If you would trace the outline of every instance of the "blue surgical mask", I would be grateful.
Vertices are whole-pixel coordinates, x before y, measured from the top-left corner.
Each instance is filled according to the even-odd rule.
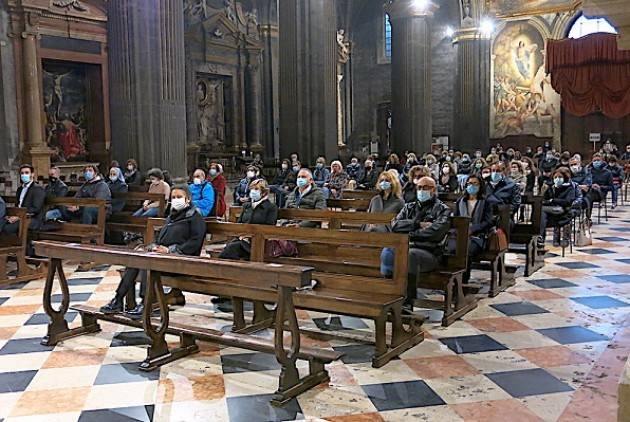
[[[308,185],[308,179],[307,179],[303,177],[298,177],[296,181],[297,185],[299,188],[303,188]]]
[[[388,181],[384,180],[379,183],[379,185],[380,189],[384,191],[391,189],[391,183]]]
[[[22,183],[27,184],[31,181],[31,176],[28,174],[21,174],[20,178],[22,182]]]
[[[417,194],[417,200],[422,203],[423,203],[431,199],[432,197],[432,195],[430,191],[422,190],[418,190],[416,196]]]
[[[209,172],[209,174],[211,177],[215,177],[218,173],[219,172],[215,169],[210,169]]]
[[[249,196],[253,202],[255,202],[260,201],[261,197],[262,197],[261,192],[262,191],[256,190],[251,190],[250,189]]]
[[[94,172],[92,171],[86,171],[85,170],[84,175],[85,180],[89,181],[93,179],[94,177]]]
[[[497,183],[501,181],[503,177],[503,176],[501,173],[497,172],[492,172],[491,175],[491,181],[495,183]]]
[[[317,163],[316,166],[318,169],[322,169],[324,166],[324,164],[322,163]]]
[[[599,169],[602,165],[602,161],[596,160],[597,161],[593,161],[593,164],[592,162],[594,168],[598,168]]]
[[[300,168],[299,166],[295,166],[292,168],[295,173],[299,172]]]
[[[553,179],[554,184],[556,187],[560,187],[564,182],[564,179],[561,177],[557,177]]]
[[[469,195],[477,195],[479,191],[479,187],[478,185],[474,185],[470,184],[466,186],[466,190]]]

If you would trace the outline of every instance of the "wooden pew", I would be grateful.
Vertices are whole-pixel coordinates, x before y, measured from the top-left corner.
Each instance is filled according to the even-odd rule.
[[[98,209],[97,220],[96,224],[84,224],[73,222],[64,222],[58,223],[58,230],[52,231],[31,231],[31,235],[34,240],[55,240],[71,242],[90,243],[104,244],[106,216],[106,201],[102,199],[86,198],[76,198],[66,197],[64,198],[55,198],[47,199],[45,203],[46,207],[57,206],[68,206],[91,207]]]
[[[525,223],[518,223],[514,224],[508,236],[510,247],[509,251],[518,254],[524,254],[526,258],[526,262],[524,276],[528,277],[544,266],[544,256],[547,251],[538,249],[537,240],[539,235],[542,222],[542,197],[528,194],[522,196],[522,203],[527,204],[531,206],[531,214],[530,221]],[[507,267],[508,271],[514,272],[515,268],[511,267]]]
[[[377,190],[342,190],[342,199],[355,199],[370,200],[379,193]]]
[[[46,268],[44,262],[38,261],[37,262],[31,261],[26,257],[26,253],[28,242],[28,228],[30,224],[30,219],[25,208],[7,207],[7,216],[15,216],[20,218],[19,232],[15,235],[10,235],[4,233],[0,235],[0,287],[20,282],[34,280],[44,276]],[[17,266],[17,272],[15,276],[9,278],[7,264],[10,256],[15,258]],[[39,265],[32,269],[28,264],[29,262]]]
[[[360,211],[367,211],[369,207],[370,199],[329,199],[326,202],[329,209],[334,210],[351,211],[349,210]]]
[[[406,295],[408,250],[408,236],[394,233],[369,233],[319,229],[224,223],[207,223],[207,233],[217,236],[237,237],[244,236],[251,238],[251,261],[310,266],[315,268],[313,278],[319,283],[311,290],[297,292],[294,299],[296,307],[315,311],[373,319],[375,323],[375,339],[366,340],[363,336],[354,340],[375,343],[375,351],[372,362],[374,367],[380,367],[423,340],[421,325],[424,318],[416,316],[404,319],[402,313],[402,305]],[[275,292],[270,289],[240,286],[235,289],[225,289],[220,295],[233,297],[234,317],[234,328],[239,332],[250,332],[268,327],[274,322],[273,315],[261,304],[273,302]],[[265,256],[265,242],[273,239],[291,240],[297,242],[299,252],[298,257],[269,258]],[[380,274],[380,255],[383,247],[393,248],[396,254],[393,279],[387,279]],[[254,301],[254,318],[251,325],[246,325],[243,313],[243,300]],[[150,219],[144,242],[151,242],[156,228],[164,223],[159,219]],[[386,333],[386,324],[389,320],[392,327],[390,341]]]
[[[122,248],[93,245],[65,244],[58,242],[35,242],[36,253],[52,258],[43,296],[44,308],[51,321],[42,343],[50,346],[70,337],[101,331],[97,321],[104,320],[135,327],[143,327],[151,343],[140,369],[148,371],[198,351],[197,339],[223,345],[274,354],[282,367],[279,379],[279,387],[272,399],[273,405],[283,405],[299,394],[330,379],[324,365],[340,358],[344,354],[334,351],[301,347],[299,330],[293,300],[295,290],[311,286],[312,268],[294,266],[217,260],[174,255],[132,251]],[[82,326],[70,330],[64,316],[69,308],[70,296],[67,282],[63,273],[62,259],[83,260],[87,258],[95,263],[127,266],[148,271],[145,303],[154,303],[154,295],[160,310],[160,318],[152,318],[153,306],[146,306],[142,321],[134,321],[120,314],[104,315],[96,308],[83,305],[72,306],[82,315]],[[274,292],[270,302],[277,304],[274,336],[272,340],[240,333],[229,333],[193,325],[184,321],[171,321],[162,286],[166,285],[201,294],[221,294],[224,289],[266,289]],[[58,279],[63,296],[59,310],[55,310],[51,304],[55,275]],[[309,374],[301,379],[296,366],[297,359],[307,360],[309,364]],[[165,338],[166,333],[180,336],[180,346],[170,350]],[[289,344],[284,338],[285,332],[291,336]]]
[[[477,307],[477,300],[474,294],[466,293],[463,284],[463,276],[467,268],[469,241],[468,236],[470,219],[466,217],[452,217],[452,227],[455,231],[456,241],[455,255],[445,255],[439,268],[428,274],[418,274],[416,287],[434,290],[441,290],[444,294],[444,300],[422,299],[416,299],[415,304],[418,307],[442,310],[444,313],[442,321],[442,326],[448,326],[461,317]]]
[[[106,226],[109,231],[120,231],[144,234],[146,230],[146,224],[148,217],[135,217],[131,214],[142,207],[142,203],[146,200],[153,202],[159,202],[158,211],[158,217],[164,217],[166,208],[166,200],[163,194],[157,194],[139,191],[134,192],[118,193],[111,194],[113,199],[125,200],[125,207],[122,212],[116,213],[111,215],[106,222]]]
[[[359,230],[363,224],[384,224],[389,225],[396,215],[391,213],[370,213],[359,211],[355,212],[323,210],[297,209],[291,209],[285,208],[278,210],[278,218],[281,220],[306,220],[327,223],[327,229],[352,229]],[[236,223],[242,211],[242,207],[238,206],[231,206],[229,209],[229,222]]]

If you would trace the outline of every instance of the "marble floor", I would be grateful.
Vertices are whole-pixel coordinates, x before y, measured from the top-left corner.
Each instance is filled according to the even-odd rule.
[[[144,359],[148,340],[138,331],[103,322],[102,332],[65,341],[54,348],[39,345],[48,321],[41,305],[43,281],[33,281],[0,291],[0,422],[149,421],[219,421],[244,422],[297,420],[346,422],[355,421],[616,421],[617,381],[630,350],[630,205],[611,212],[609,221],[594,227],[594,244],[561,258],[553,248],[544,269],[529,278],[518,278],[516,285],[493,299],[481,299],[478,308],[448,328],[440,327],[438,313],[426,324],[427,340],[380,369],[370,367],[370,347],[358,344],[305,340],[305,344],[345,351],[344,359],[329,366],[331,382],[305,393],[282,409],[269,406],[268,399],[277,386],[278,366],[273,356],[201,343],[201,352],[149,373],[140,372],[136,365]],[[109,300],[119,278],[115,268],[100,267],[90,272],[79,272],[69,265],[72,302],[99,306]],[[325,330],[370,331],[371,321],[299,311],[300,324]],[[188,295],[188,304],[173,314],[194,315],[202,323],[226,329],[231,325],[226,313],[214,308],[205,297]],[[78,325],[78,316],[73,311],[67,316],[72,325]],[[224,318],[208,321],[210,314]]]

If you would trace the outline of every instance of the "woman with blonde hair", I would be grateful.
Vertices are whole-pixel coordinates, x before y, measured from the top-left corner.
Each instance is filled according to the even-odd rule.
[[[390,170],[380,173],[376,186],[379,193],[371,199],[368,209],[369,213],[387,213],[398,214],[405,204],[402,198],[402,191],[400,183],[397,177]],[[388,225],[369,224],[362,226],[362,231],[373,232],[390,232],[392,228]]]
[[[439,177],[440,169],[438,161],[436,157],[432,154],[426,154],[425,158],[426,164],[426,165],[430,171],[431,175],[434,179],[438,179],[436,178]]]

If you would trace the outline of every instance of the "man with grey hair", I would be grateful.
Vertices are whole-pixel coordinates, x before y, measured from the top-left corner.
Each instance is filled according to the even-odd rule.
[[[286,208],[310,209],[327,209],[326,202],[323,192],[315,184],[313,180],[313,176],[310,170],[306,168],[303,168],[298,171],[296,182],[296,187],[288,196],[286,204]],[[318,227],[318,223],[311,221],[302,221],[298,223],[295,223],[301,227]]]

